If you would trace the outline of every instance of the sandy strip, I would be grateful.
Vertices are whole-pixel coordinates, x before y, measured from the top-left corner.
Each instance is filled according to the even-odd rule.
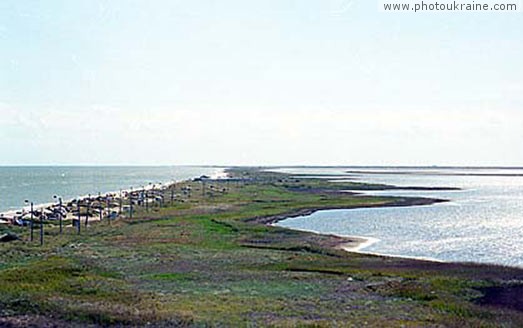
[[[348,238],[363,241],[359,243],[352,243],[352,242],[340,244],[337,248],[352,253],[367,255],[405,259],[409,259],[426,261],[440,263],[446,263],[446,261],[440,260],[435,258],[418,256],[398,255],[390,254],[375,252],[367,252],[362,250],[380,241],[379,239],[371,237],[352,236],[348,237],[343,236],[341,237]]]
[[[344,250],[348,252],[360,253],[363,249],[368,247],[380,241],[379,239],[371,237],[355,236],[341,236],[339,237],[348,238],[355,241],[353,242],[343,243],[338,246],[338,248]]]
[[[102,197],[106,197],[110,195],[116,195],[117,198],[120,197],[120,191],[122,194],[131,192],[131,188],[133,192],[138,192],[144,190],[150,190],[154,187],[159,187],[160,184],[148,184],[141,187],[133,187],[116,191],[111,191],[98,194],[90,194],[91,198],[100,196]],[[9,210],[4,212],[0,212],[0,216],[7,218],[12,218],[18,215],[17,212],[21,212],[26,213],[30,212],[31,206],[27,205],[15,210]],[[230,175],[226,172],[226,168],[217,168],[217,171],[211,175],[211,179],[226,179]],[[34,204],[32,209],[36,212],[43,210],[49,207],[53,207],[58,206],[58,202],[51,202],[49,203]],[[63,199],[62,203],[65,208],[66,204],[75,200],[84,200],[89,198],[89,193],[85,195],[71,198],[67,200]],[[173,180],[162,183],[161,186],[168,188],[177,183],[179,183],[191,179],[182,179],[178,180]],[[0,224],[7,224],[8,222],[0,219]],[[68,214],[64,220],[68,220],[72,218]],[[93,217],[89,219],[94,221],[97,219]]]

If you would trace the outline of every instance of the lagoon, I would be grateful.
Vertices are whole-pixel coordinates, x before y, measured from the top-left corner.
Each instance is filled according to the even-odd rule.
[[[398,186],[459,187],[459,191],[412,191],[399,190],[368,192],[366,194],[394,196],[418,196],[448,199],[449,202],[427,206],[320,211],[308,216],[287,219],[277,224],[289,228],[348,236],[364,236],[376,241],[368,244],[360,251],[399,256],[427,258],[448,261],[488,263],[523,267],[523,170],[518,168],[349,168],[284,169],[285,172],[314,174],[332,174],[337,176],[338,181],[349,180],[364,182],[389,184]]]

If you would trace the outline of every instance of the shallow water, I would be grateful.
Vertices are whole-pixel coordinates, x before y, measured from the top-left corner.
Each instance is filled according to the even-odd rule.
[[[422,196],[449,199],[451,202],[428,206],[321,211],[308,216],[289,219],[279,222],[279,226],[343,235],[369,236],[379,240],[361,251],[404,256],[425,257],[448,261],[467,261],[518,266],[523,266],[523,177],[515,175],[523,173],[522,169],[422,169],[388,168],[386,174],[356,174],[357,181],[392,184],[402,186],[440,186],[458,187],[464,189],[459,191],[386,191],[370,192],[370,194],[383,195]],[[302,169],[300,173],[341,173],[351,170],[385,171],[383,169],[314,169],[306,172]],[[491,176],[491,174],[500,174],[503,176]],[[471,173],[484,175],[466,175]]]
[[[222,170],[217,168],[205,167],[188,167],[174,166],[152,167],[61,167],[55,166],[51,167],[0,167],[0,212],[23,208],[26,199],[38,204],[54,202],[53,195],[59,195],[65,200],[87,195],[117,191],[121,189],[139,188],[150,183],[156,184],[160,182],[165,183],[187,179],[203,175],[212,175]]]

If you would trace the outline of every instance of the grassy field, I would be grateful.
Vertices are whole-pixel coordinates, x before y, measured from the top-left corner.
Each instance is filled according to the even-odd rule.
[[[288,230],[264,225],[285,216],[320,209],[394,205],[408,205],[411,200],[401,198],[367,197],[337,192],[342,189],[383,189],[387,186],[329,182],[321,179],[294,178],[283,174],[265,173],[252,169],[232,169],[231,174],[243,181],[208,183],[204,192],[200,182],[185,182],[175,187],[192,186],[191,196],[147,212],[139,208],[134,218],[93,224],[77,235],[69,225],[60,236],[57,227],[47,226],[45,246],[27,242],[27,228],[2,227],[20,235],[25,240],[0,244],[0,326],[123,326],[128,325],[145,326],[374,326],[392,327],[409,326],[437,327],[444,326],[523,326],[522,300],[518,299],[523,271],[513,268],[467,264],[435,263],[348,253],[336,248],[345,239]]]

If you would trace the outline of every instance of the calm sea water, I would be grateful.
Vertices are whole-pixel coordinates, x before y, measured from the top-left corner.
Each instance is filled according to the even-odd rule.
[[[53,195],[59,195],[65,200],[85,195],[116,191],[133,187],[140,187],[151,183],[156,184],[160,182],[165,183],[192,178],[196,176],[217,174],[222,169],[207,167],[180,167],[176,166],[152,167],[55,167],[0,167],[0,212],[18,209],[24,207],[24,200],[28,199],[36,204],[40,204],[53,202]]]
[[[384,169],[338,168],[336,169],[313,169],[287,170],[288,172],[317,174],[322,173],[338,174],[357,181],[383,183],[404,186],[446,186],[463,188],[461,191],[393,191],[371,192],[380,195],[406,195],[442,198],[451,200],[450,202],[430,206],[321,211],[308,216],[290,219],[280,222],[279,226],[334,234],[371,237],[378,240],[361,251],[402,256],[424,257],[447,261],[459,261],[491,263],[523,267],[523,175],[523,169],[412,169],[390,168]],[[380,172],[380,174],[359,173],[347,174],[349,170]]]

